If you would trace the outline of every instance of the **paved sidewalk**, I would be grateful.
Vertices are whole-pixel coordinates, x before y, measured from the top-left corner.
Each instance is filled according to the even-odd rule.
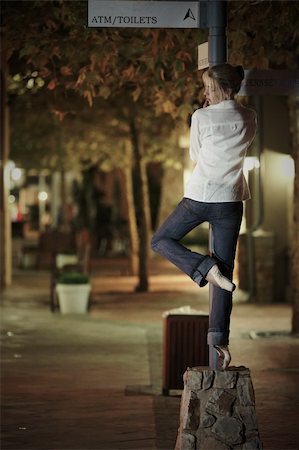
[[[135,293],[136,278],[126,276],[126,262],[109,260],[94,267],[92,304],[89,314],[81,316],[63,316],[58,313],[52,314],[48,308],[49,274],[45,272],[23,271],[15,274],[13,286],[3,294],[1,328],[2,352],[2,450],[75,450],[146,449],[169,450],[174,448],[178,423],[180,397],[176,395],[165,397],[161,395],[162,339],[162,312],[184,305],[208,311],[208,288],[198,289],[189,279],[167,264],[153,262],[150,293]],[[298,418],[299,414],[299,366],[298,359],[299,339],[289,336],[291,309],[289,305],[256,305],[243,303],[244,295],[236,291],[231,327],[232,365],[245,365],[251,369],[256,397],[256,407],[260,432],[265,450],[299,450]],[[274,337],[259,338],[259,331],[275,332]]]

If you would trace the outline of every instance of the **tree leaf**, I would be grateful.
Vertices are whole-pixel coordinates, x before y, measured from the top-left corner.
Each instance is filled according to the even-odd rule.
[[[105,99],[108,99],[110,95],[111,91],[109,87],[107,86],[101,86],[99,90],[99,95]]]
[[[65,76],[69,76],[72,75],[73,71],[72,71],[71,67],[67,66],[62,66],[60,69],[60,71],[61,75]]]
[[[48,83],[47,88],[50,90],[54,90],[57,86],[58,84],[57,79],[53,79]]]

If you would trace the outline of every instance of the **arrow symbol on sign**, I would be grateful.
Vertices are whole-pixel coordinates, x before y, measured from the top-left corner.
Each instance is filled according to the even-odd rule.
[[[193,13],[190,8],[189,8],[183,20],[185,20],[189,18],[194,19],[192,20],[196,20],[196,19]]]

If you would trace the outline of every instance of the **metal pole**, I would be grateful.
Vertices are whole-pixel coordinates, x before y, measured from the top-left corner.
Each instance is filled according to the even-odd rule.
[[[209,26],[208,49],[209,66],[211,66],[227,62],[227,43],[226,36],[227,14],[227,2],[224,0],[220,0],[216,1],[208,1],[208,20]],[[213,345],[209,343],[209,365],[210,369],[217,370],[219,367],[219,359],[218,354]],[[209,310],[211,314],[213,302],[213,287],[210,283],[209,290]],[[210,254],[212,254],[214,246],[213,243],[213,238],[212,229],[210,226],[209,235],[209,246]]]
[[[209,27],[208,48],[208,52],[209,66],[211,66],[227,62],[227,43],[226,36],[227,14],[227,1],[223,0],[219,0],[217,1],[212,1],[208,2]]]
[[[209,339],[208,341],[209,347],[209,365],[210,369],[217,370],[219,366],[219,358],[218,354],[213,345],[209,343]],[[209,286],[209,317],[211,317],[211,312],[213,303],[213,299],[214,287],[211,283]],[[209,249],[211,255],[213,252],[214,245],[213,238],[212,228],[210,225],[209,232]]]

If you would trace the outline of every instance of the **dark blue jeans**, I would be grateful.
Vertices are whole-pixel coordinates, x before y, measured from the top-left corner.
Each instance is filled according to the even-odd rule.
[[[201,287],[207,284],[205,277],[213,265],[217,264],[223,275],[232,280],[236,248],[243,212],[243,202],[206,203],[195,201],[184,197],[176,208],[152,237],[152,249],[166,258],[189,276]],[[210,311],[208,341],[209,345],[227,345],[229,341],[230,318],[232,307],[232,293],[217,287],[213,286],[213,300]],[[212,229],[213,241],[212,245],[213,250],[211,255],[204,255],[190,250],[181,244],[180,240],[193,229],[203,222],[209,222]]]

